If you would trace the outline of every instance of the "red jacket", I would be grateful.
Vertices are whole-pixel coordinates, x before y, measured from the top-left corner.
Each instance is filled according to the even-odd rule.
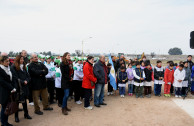
[[[165,71],[164,76],[164,80],[165,84],[168,84],[170,82],[172,85],[174,81],[174,70],[173,69],[171,70],[167,68]]]
[[[83,68],[83,73],[84,75],[82,83],[82,87],[87,89],[91,89],[95,88],[95,84],[94,86],[91,86],[91,81],[95,83],[97,80],[98,79],[94,76],[93,72],[93,68],[92,64],[91,64],[87,62],[86,62]]]

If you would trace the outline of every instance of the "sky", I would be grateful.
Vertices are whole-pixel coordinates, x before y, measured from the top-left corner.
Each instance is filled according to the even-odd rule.
[[[29,52],[35,52],[50,51],[61,54],[68,51],[73,53],[76,50],[82,50],[82,40],[83,42],[83,49],[85,53],[114,53],[137,54],[144,52],[147,54],[154,52],[157,54],[168,54],[168,49],[175,47],[181,48],[184,54],[193,54],[194,50],[190,49],[189,42],[190,36],[190,32],[194,30],[194,0],[0,0],[0,51],[3,52],[27,50]]]

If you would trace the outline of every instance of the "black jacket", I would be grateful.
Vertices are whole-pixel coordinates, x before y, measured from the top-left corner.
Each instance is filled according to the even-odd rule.
[[[108,75],[109,74],[105,74],[104,66],[102,65],[104,65],[100,60],[94,65],[93,72],[94,74],[97,79],[97,84],[105,84],[105,75]],[[107,76],[107,80],[108,80],[108,76]],[[106,71],[107,73],[109,72],[107,71]]]
[[[145,78],[146,76],[145,81],[150,82],[152,81],[152,71],[153,73],[152,69],[149,69],[145,68],[144,70],[145,76]]]
[[[69,83],[70,83],[71,77],[69,76],[70,72],[70,68],[69,64],[65,65],[62,61],[60,64],[61,73],[62,73],[61,83],[61,87],[62,89],[66,89],[70,88]]]
[[[116,63],[114,64],[115,66],[115,72],[117,73],[119,68],[121,67],[120,61],[122,60],[120,59],[116,60]],[[123,63],[126,65],[125,61],[123,59]]]
[[[4,70],[1,68],[0,69],[0,104],[5,105],[8,103],[10,96],[11,92],[14,88],[15,87],[13,81],[10,80],[10,76],[6,74]]]
[[[192,67],[194,64],[192,61],[188,61],[187,59],[188,65],[188,66],[192,72]]]
[[[12,65],[11,68],[11,70],[13,74],[14,84],[15,82],[17,92],[19,92],[20,90],[19,84],[18,81],[19,79],[22,87],[22,89],[21,89],[24,93],[24,96],[27,97],[28,97],[29,93],[29,87],[30,77],[27,71],[25,70],[21,71],[23,70],[16,70],[16,69],[15,65]],[[26,85],[24,85],[24,81],[26,81],[29,83]]]
[[[31,63],[30,63],[28,67],[28,71],[30,75],[31,79],[31,86],[32,90],[38,90],[46,88],[46,80],[45,76],[48,74],[48,70],[46,66],[43,64],[39,62],[35,63],[37,62],[33,62]]]

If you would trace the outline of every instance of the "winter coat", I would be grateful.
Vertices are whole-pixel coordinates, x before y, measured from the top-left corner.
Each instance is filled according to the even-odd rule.
[[[47,87],[46,84],[46,80],[45,76],[48,74],[48,70],[46,66],[42,63],[38,62],[33,62],[31,63],[30,63],[28,67],[28,71],[30,75],[31,79],[31,86],[32,90],[38,90],[45,89]]]
[[[164,75],[164,80],[165,84],[173,84],[174,80],[174,69],[170,70],[169,68],[166,68]]]
[[[93,71],[95,76],[97,79],[97,84],[106,84],[108,79],[108,73],[107,75],[108,72],[107,67],[104,65],[106,64],[104,64],[99,60],[94,66],[94,67]]]
[[[27,71],[28,70],[17,70],[14,64],[13,66],[12,64],[11,69],[13,75],[13,79],[15,80],[13,80],[15,83],[17,92],[21,92],[19,91],[22,90],[24,92],[24,96],[27,98],[29,95],[29,87],[30,77]],[[19,83],[18,80],[20,81],[22,89],[20,89]],[[27,81],[27,85],[24,84],[24,81]]]
[[[153,72],[152,68],[149,69],[147,68],[144,69],[145,77],[145,81],[150,82],[153,80],[154,80],[153,73]]]
[[[95,83],[97,80],[98,79],[94,76],[93,69],[93,65],[88,62],[86,62],[83,67],[83,73],[84,75],[82,83],[82,87],[87,89],[91,89],[95,88],[95,86],[94,84],[92,87],[91,82]]]
[[[186,72],[185,76],[184,81],[189,81],[190,83],[191,77],[191,72],[189,67],[185,68],[187,67],[184,67],[185,72]]]
[[[133,72],[133,68],[127,68],[126,73],[127,71],[128,80],[133,80],[134,78]]]
[[[13,81],[10,80],[10,76],[6,74],[6,73],[1,67],[0,69],[0,104],[5,105],[8,103],[11,92],[15,87]]]

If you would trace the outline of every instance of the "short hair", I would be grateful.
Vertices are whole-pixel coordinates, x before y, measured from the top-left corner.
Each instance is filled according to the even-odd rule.
[[[140,63],[138,60],[136,63],[136,66],[141,64]]]
[[[185,65],[181,64],[178,66],[184,68],[184,66]]]
[[[161,59],[160,61],[159,59],[157,62],[158,65],[158,63],[162,63]]]
[[[192,57],[192,55],[188,55],[187,57]]]
[[[128,63],[128,67],[130,65],[132,65],[132,63]]]
[[[179,65],[184,63],[182,62],[184,61],[181,61],[180,60]]]
[[[172,62],[170,62],[169,66],[173,67],[174,65],[174,63]]]
[[[150,64],[150,66],[152,65],[148,62],[145,62],[145,66],[149,66]]]
[[[0,56],[0,62],[2,63],[6,60],[10,58],[7,56]]]
[[[178,64],[176,63],[173,65],[178,66]]]
[[[123,66],[120,67],[121,71],[122,70],[126,68]]]
[[[94,58],[93,56],[88,56],[87,60],[90,60]]]
[[[189,62],[185,61],[184,60],[183,65],[184,65]]]

